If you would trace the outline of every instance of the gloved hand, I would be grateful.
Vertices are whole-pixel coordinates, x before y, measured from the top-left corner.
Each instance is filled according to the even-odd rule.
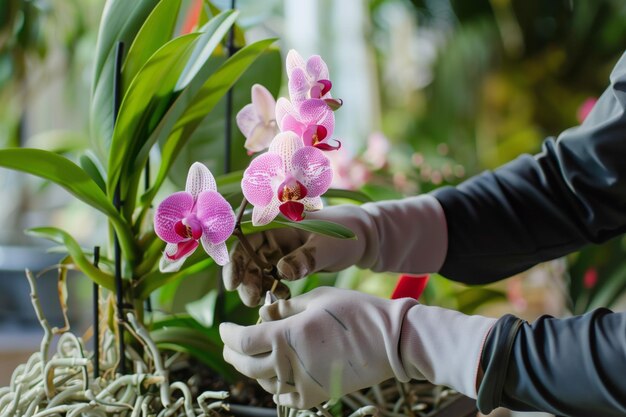
[[[352,230],[357,239],[339,239],[290,228],[274,229],[248,236],[251,246],[264,261],[276,266],[280,278],[286,280],[296,280],[318,271],[338,271],[353,265],[378,271],[402,272],[415,274],[437,272],[443,263],[447,248],[447,230],[443,210],[437,200],[428,194],[415,197],[360,205],[346,205],[327,207],[320,211],[307,214],[307,219],[319,219],[339,223]],[[231,262],[223,268],[224,287],[229,290],[237,289],[242,300],[247,306],[257,306],[262,296],[272,286],[272,280],[264,277],[260,269],[250,258],[240,245],[236,244],[231,252]]]
[[[478,316],[467,316],[454,311],[421,305],[412,299],[387,300],[358,292],[330,287],[321,287],[303,295],[287,300],[280,300],[259,310],[264,323],[246,327],[224,322],[220,326],[220,334],[224,343],[224,358],[243,374],[256,379],[264,389],[273,394],[275,403],[301,409],[309,408],[328,400],[381,382],[394,376],[401,381],[426,378],[432,382],[449,386],[471,397],[476,398],[476,374],[485,337],[495,320]]]

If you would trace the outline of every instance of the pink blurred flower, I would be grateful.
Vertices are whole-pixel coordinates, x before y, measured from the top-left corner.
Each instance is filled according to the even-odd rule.
[[[358,158],[351,157],[347,152],[336,152],[327,154],[331,163],[331,166],[334,174],[331,186],[337,188],[342,188],[355,190],[358,189],[368,182],[371,176],[371,170]]]
[[[323,100],[317,99],[309,99],[302,102],[297,107],[286,99],[281,97],[276,104],[276,119],[281,132],[290,131],[295,133],[302,138],[305,146],[313,146],[322,150],[336,150],[341,147],[341,143],[335,139],[336,145],[329,144],[334,128],[335,120],[333,112]]]
[[[254,159],[244,173],[242,184],[242,190],[245,197],[253,206],[252,221],[253,225],[258,226],[264,225],[272,221],[280,212],[288,218],[295,221],[302,220],[304,211],[313,211],[321,209],[323,205],[320,197],[329,187],[332,180],[332,172],[329,161],[321,150],[309,146],[305,146],[300,138],[293,132],[282,132],[277,135],[272,142],[267,153],[260,155]]]
[[[382,132],[373,132],[368,138],[367,143],[367,147],[363,155],[363,159],[373,166],[371,167],[376,170],[381,169],[387,164],[387,157],[391,147],[389,140]]]
[[[268,148],[273,138],[278,132],[278,128],[275,115],[276,102],[270,92],[263,86],[259,84],[254,84],[251,91],[251,97],[252,103],[245,106],[240,110],[236,117],[237,124],[246,139],[244,146],[250,153],[260,152]]]
[[[311,56],[305,61],[299,53],[292,49],[288,53],[286,60],[287,74],[289,80],[288,85],[291,101],[296,105],[307,99],[321,99],[332,98],[329,93],[332,86],[327,65],[320,56],[316,55]]]
[[[598,279],[598,274],[596,269],[592,267],[585,271],[583,278],[583,284],[586,289],[590,289],[594,288],[597,283]]]
[[[159,268],[163,272],[173,272],[179,270],[186,259],[196,250],[200,241],[207,254],[214,259],[217,264],[224,265],[229,261],[225,240],[232,234],[235,224],[235,215],[229,203],[218,193],[214,177],[208,169],[203,164],[196,162],[190,168],[187,178],[185,190],[171,195],[162,201],[155,212],[154,221],[154,228],[156,235],[167,243]]]
[[[579,123],[583,123],[583,122],[587,117],[592,110],[595,105],[597,101],[597,98],[591,97],[589,97],[582,103],[578,109],[577,114],[577,118]]]

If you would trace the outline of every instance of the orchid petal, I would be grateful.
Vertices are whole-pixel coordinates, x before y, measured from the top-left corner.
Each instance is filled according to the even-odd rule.
[[[277,198],[273,198],[270,203],[264,206],[260,206],[258,205],[254,206],[252,214],[252,224],[255,226],[262,226],[267,224],[274,220],[279,213],[279,206],[280,204]]]
[[[176,232],[175,225],[192,211],[194,204],[194,198],[190,192],[182,191],[171,195],[162,201],[155,212],[154,219],[154,229],[157,236],[166,242],[175,244],[185,239]]]
[[[296,201],[289,201],[282,203],[279,207],[280,211],[284,216],[293,221],[299,221],[303,220],[304,205],[300,202]]]
[[[288,84],[289,97],[294,104],[298,104],[308,98],[307,96],[309,92],[311,85],[309,80],[304,70],[300,68],[293,69],[293,71],[289,79]]]
[[[298,118],[299,113],[290,101],[283,97],[281,97],[277,100],[275,112],[276,117],[276,121],[281,131],[285,129],[282,128],[282,120],[286,115],[290,115],[295,118]]]
[[[279,155],[282,161],[284,171],[282,172],[288,173],[293,171],[293,164],[292,160],[295,152],[304,147],[302,139],[296,134],[292,132],[282,132],[277,135],[272,142],[269,148],[269,152]]]
[[[333,112],[323,99],[309,99],[302,102],[299,107],[300,120],[306,125],[316,124],[319,125],[324,126],[327,131],[327,136],[332,136],[335,124],[335,117]]]
[[[307,194],[310,198],[319,196],[328,190],[332,181],[332,171],[329,160],[322,151],[314,147],[305,147],[297,150],[293,156],[293,171],[291,171],[297,180],[301,182],[307,189]]]
[[[303,69],[307,66],[302,56],[298,52],[291,48],[288,53],[286,59],[286,64],[287,76],[291,78],[291,74],[295,68],[299,68]]]
[[[175,272],[179,270],[187,258],[193,254],[198,245],[198,242],[193,240],[189,240],[181,252],[179,245],[175,244],[167,244],[165,250],[159,264],[159,268],[160,272]]]
[[[236,122],[239,128],[243,135],[247,138],[251,135],[253,131],[261,122],[257,113],[252,103],[245,105],[237,114],[236,117]]]
[[[335,139],[331,139],[337,143],[336,145],[330,145],[329,140],[325,140],[314,145],[317,148],[323,151],[327,151],[338,150],[341,148],[341,142]]]
[[[327,65],[322,58],[318,55],[314,55],[307,59],[306,66],[306,70],[308,74],[314,81],[321,80],[329,80],[329,71]]]
[[[281,131],[286,132],[284,131],[289,131],[295,133],[299,136],[301,136],[306,128],[306,125],[296,118],[289,114],[282,118],[282,122]]]
[[[197,217],[202,223],[202,228],[203,232],[202,237],[203,241],[207,238],[210,243],[215,244],[222,243],[231,236],[235,226],[235,215],[232,208],[222,195],[215,191],[207,191],[200,194],[197,201]]]
[[[226,265],[229,261],[229,257],[226,244],[224,242],[218,243],[212,243],[207,236],[203,236],[201,240],[202,245],[205,251],[215,262],[217,264],[221,266]]]
[[[252,153],[260,152],[268,148],[276,134],[279,132],[275,124],[268,125],[258,124],[252,132],[247,138],[244,144],[245,149]]]
[[[241,185],[242,190],[245,197],[251,204],[264,206],[270,203],[274,196],[274,190],[284,179],[284,168],[283,161],[280,156],[273,153],[266,153],[254,158],[244,173]]]
[[[319,197],[306,197],[299,201],[304,205],[304,207],[305,211],[309,212],[321,210],[323,207],[323,203],[322,198],[318,196]]]
[[[200,192],[209,190],[216,191],[217,189],[215,180],[209,169],[203,164],[196,161],[190,168],[188,173],[185,190],[193,196],[194,200],[195,200]]]
[[[251,95],[252,103],[261,121],[266,124],[275,119],[275,110],[276,102],[274,98],[267,88],[259,84],[255,84],[252,86]]]

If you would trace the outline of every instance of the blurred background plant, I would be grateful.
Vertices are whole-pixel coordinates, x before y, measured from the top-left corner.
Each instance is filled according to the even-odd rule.
[[[251,83],[262,83],[276,96],[284,87],[281,54],[294,47],[304,55],[319,54],[328,62],[337,94],[346,103],[337,116],[337,135],[347,152],[335,155],[336,187],[354,190],[349,202],[401,197],[455,184],[485,169],[492,169],[525,152],[539,152],[542,140],[580,122],[591,104],[607,85],[608,75],[626,45],[626,6],[621,0],[531,0],[412,0],[266,0],[240,0],[236,46],[273,36],[281,38],[274,53],[262,55],[237,83],[233,96],[235,112],[248,102]],[[96,31],[104,2],[100,0],[81,1],[8,0],[0,12],[0,98],[3,147],[21,143],[76,156],[101,134],[89,126],[89,89],[94,62]],[[626,242],[621,237],[599,247],[589,248],[565,259],[543,264],[526,273],[487,287],[467,287],[432,275],[422,299],[427,303],[495,315],[509,310],[530,320],[542,313],[558,314],[579,313],[600,305],[619,307],[626,287],[626,263],[622,260]],[[97,215],[69,199],[54,186],[44,187],[40,181],[16,182],[14,174],[3,169],[0,177],[9,202],[22,195],[26,203],[4,215],[14,230],[51,223],[74,234],[84,247],[90,247],[106,225]],[[234,129],[232,158],[225,164],[223,142],[225,103],[221,100],[199,125],[175,162],[163,191],[180,190],[190,162],[201,160],[215,173],[235,171],[221,179],[221,190],[231,191],[235,202],[239,171],[248,164],[240,132]],[[217,304],[219,273],[216,269],[172,282],[159,289],[158,309],[201,328],[218,316],[240,308],[234,299]],[[324,284],[354,288],[389,297],[398,276],[350,269],[338,274],[319,274],[291,285],[293,294]],[[198,2],[183,0],[180,26]],[[219,9],[229,9],[230,1],[218,0],[212,3]],[[330,198],[333,204],[348,201],[338,192]],[[153,172],[158,171],[158,158],[151,158]],[[217,67],[224,58],[217,53],[213,62]],[[104,146],[91,155],[101,158]]]

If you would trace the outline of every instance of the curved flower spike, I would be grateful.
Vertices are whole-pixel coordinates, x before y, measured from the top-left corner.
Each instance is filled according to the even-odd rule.
[[[239,128],[246,138],[244,146],[250,153],[260,152],[268,148],[272,140],[278,131],[275,115],[276,102],[270,92],[263,86],[259,84],[253,84],[251,92],[251,103],[243,107],[236,116],[236,121]]]
[[[328,158],[318,149],[309,146],[305,147],[299,137],[294,132],[282,132],[275,137],[267,153],[257,156],[245,171],[242,182],[242,190],[247,200],[254,206],[252,216],[253,225],[258,226],[264,225],[272,221],[280,212],[293,221],[302,221],[304,211],[314,211],[322,208],[322,201],[320,197],[330,186],[332,179],[332,172]]]
[[[284,98],[280,98],[277,103],[276,108],[276,115],[279,127],[281,131],[290,131],[295,133],[301,137],[306,146],[312,146],[322,150],[336,150],[341,147],[341,143],[335,140],[336,144],[330,144],[330,138],[334,129],[335,120],[333,112],[323,100],[319,99],[309,99],[302,102],[297,111],[294,105]]]
[[[312,56],[305,61],[295,50],[289,50],[286,61],[287,73],[289,80],[288,87],[291,100],[296,105],[307,99],[322,99],[331,98],[330,93],[332,86],[329,76],[328,67],[321,57],[317,55]]]
[[[218,193],[214,177],[208,169],[203,164],[196,162],[191,167],[188,174],[185,191],[174,193],[162,201],[156,210],[154,218],[154,228],[156,235],[167,243],[164,253],[159,266],[161,272],[173,272],[178,271],[184,262],[196,249],[200,242],[208,255],[214,259],[217,264],[222,265],[226,264],[229,260],[228,254],[225,242],[232,233],[235,225],[235,215],[229,203]]]

